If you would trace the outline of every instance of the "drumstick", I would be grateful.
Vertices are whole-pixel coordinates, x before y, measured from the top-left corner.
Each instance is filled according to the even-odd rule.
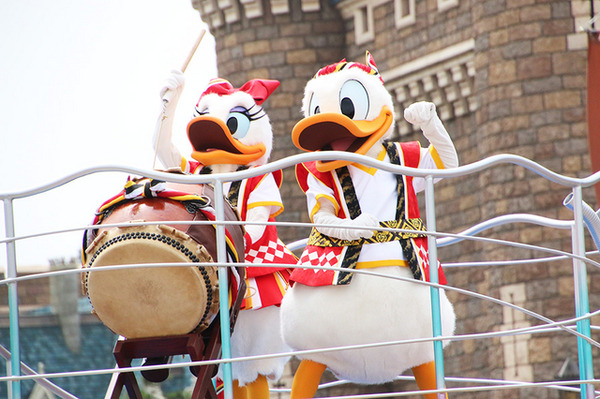
[[[198,48],[200,43],[205,35],[206,30],[202,28],[189,53],[183,63],[180,70],[184,74],[186,70],[194,55]],[[171,100],[172,94],[172,90],[167,89],[163,97],[163,109],[161,117],[161,128],[158,134],[160,135],[162,127],[163,120],[167,117],[165,116],[166,104]],[[157,137],[154,152],[153,169],[157,168],[156,167],[156,163],[158,150],[158,144],[160,141],[159,137]]]
[[[187,68],[197,49],[205,34],[206,30],[202,29],[192,48],[181,67],[181,72],[184,73]]]
[[[189,53],[183,63],[180,70],[184,74],[188,66],[205,34],[206,30],[202,29],[198,37],[192,47]],[[171,98],[171,90],[167,89],[162,101],[169,102]]]

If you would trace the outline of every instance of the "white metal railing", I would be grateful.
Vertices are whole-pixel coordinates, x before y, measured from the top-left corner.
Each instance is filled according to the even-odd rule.
[[[326,153],[309,153],[292,156],[257,168],[233,173],[209,175],[179,175],[150,170],[117,166],[101,166],[80,171],[48,184],[20,192],[0,193],[0,198],[4,203],[6,236],[0,242],[6,246],[7,264],[6,277],[0,283],[8,286],[11,356],[6,355],[8,375],[0,378],[0,383],[7,382],[11,398],[21,398],[20,382],[24,380],[44,381],[50,378],[103,374],[113,374],[124,371],[139,371],[142,367],[122,369],[86,370],[76,372],[21,375],[17,286],[19,282],[28,279],[84,272],[82,269],[57,271],[18,277],[15,247],[16,241],[68,232],[88,230],[91,226],[80,226],[58,231],[39,232],[25,236],[16,236],[13,203],[17,200],[37,195],[67,184],[87,175],[108,172],[119,172],[179,183],[200,184],[209,183],[215,185],[215,199],[223,198],[222,183],[238,180],[294,166],[299,162],[340,159],[359,163],[391,172],[426,178],[425,202],[430,258],[437,259],[437,247],[452,245],[464,240],[478,240],[539,251],[550,257],[506,261],[511,264],[518,262],[527,263],[563,259],[573,259],[576,313],[574,318],[557,322],[518,306],[486,295],[450,286],[439,286],[435,280],[437,273],[430,273],[433,281],[429,282],[410,280],[412,283],[430,285],[432,294],[433,338],[425,340],[434,343],[437,384],[439,392],[462,392],[544,387],[550,389],[576,390],[586,399],[600,397],[600,392],[594,390],[593,384],[600,381],[594,378],[592,348],[600,348],[600,344],[592,339],[590,318],[598,312],[590,314],[587,287],[587,267],[600,267],[599,263],[587,257],[584,244],[584,224],[588,226],[597,246],[598,232],[590,221],[593,217],[582,198],[582,189],[600,182],[600,172],[584,178],[572,178],[555,173],[528,159],[513,155],[496,155],[471,164],[448,170],[431,170],[415,169],[383,163],[360,155],[334,151]],[[573,220],[557,220],[530,214],[503,215],[483,222],[457,234],[437,232],[435,228],[435,195],[433,180],[440,178],[454,178],[483,171],[493,167],[502,167],[511,164],[523,167],[551,182],[570,188],[572,193],[565,203],[573,212]],[[538,383],[445,377],[443,365],[442,340],[478,339],[510,335],[545,333],[559,330],[577,336],[580,379],[576,381],[557,381]],[[437,295],[439,288],[507,306],[541,321],[542,325],[521,329],[447,337],[441,336]],[[528,223],[556,229],[570,230],[573,252],[566,252],[534,245],[487,238],[476,236],[481,232],[501,224]],[[233,359],[229,350],[229,328],[222,328],[223,352],[222,359],[206,362],[192,362],[155,366],[146,366],[145,369],[170,368],[209,364],[223,364],[227,399],[231,394],[230,364],[234,362],[265,357],[284,356],[321,351],[334,351],[360,347],[404,344],[423,340],[387,342],[348,347],[342,347]],[[227,273],[222,272],[233,264],[226,262],[225,245],[225,225],[240,223],[224,221],[222,201],[216,200],[215,205],[217,232],[218,261],[207,265],[219,267],[219,284],[227,287]],[[444,265],[448,267],[464,267],[498,265],[503,262],[466,262]],[[116,268],[166,266],[181,267],[181,264],[161,264],[106,266],[102,270],[111,270]],[[397,397],[409,395],[415,392],[396,392],[359,397]],[[446,381],[476,384],[471,387],[446,387]],[[291,222],[275,222],[276,226],[312,226],[312,224]],[[222,326],[229,326],[228,311],[220,311]],[[301,248],[307,240],[300,240],[289,245],[293,249]],[[391,278],[369,270],[357,270],[355,272]],[[56,393],[61,397],[70,398],[69,394]],[[579,389],[567,386],[579,383]],[[223,297],[220,304],[228,304]],[[176,221],[178,223],[201,223]]]

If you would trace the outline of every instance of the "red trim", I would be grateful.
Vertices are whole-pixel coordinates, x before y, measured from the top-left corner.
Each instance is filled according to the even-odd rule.
[[[242,220],[246,220],[247,208],[247,203],[249,196],[256,188],[265,177],[267,175],[260,175],[243,180],[240,186],[240,191],[243,191],[243,195],[242,198],[238,198],[238,209],[240,216]]]
[[[280,188],[281,188],[283,176],[281,170],[275,170],[277,171],[273,171],[272,174],[279,189]]]
[[[600,74],[597,72],[600,71],[600,43],[598,34],[590,34],[588,36],[588,70],[587,77],[588,81],[587,96],[587,107],[588,135],[590,152],[591,166],[594,173],[600,170]],[[600,204],[600,183],[595,185],[597,204]]]
[[[307,182],[308,174],[310,173],[307,168],[307,164],[305,163],[301,163],[296,165],[295,169],[296,179],[299,185],[303,192],[307,192],[309,188]]]
[[[405,199],[407,206],[407,213],[406,218],[416,218],[420,217],[420,214],[417,197],[413,185],[413,176],[404,175],[405,187]],[[404,166],[415,168],[418,168],[420,161],[420,154],[421,148],[419,143],[415,141],[411,142],[401,143],[400,146],[402,152],[403,162]]]
[[[298,183],[303,191],[305,192],[309,189],[307,181],[309,173],[316,177],[315,178],[334,191],[334,199],[338,202],[339,208],[337,216],[341,218],[347,218],[344,207],[345,201],[343,195],[335,181],[334,175],[335,171],[321,172],[317,169],[315,160],[301,164],[296,165],[296,176]]]

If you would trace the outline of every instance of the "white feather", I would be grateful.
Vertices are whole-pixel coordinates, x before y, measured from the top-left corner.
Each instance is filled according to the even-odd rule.
[[[231,338],[231,352],[233,358],[247,356],[271,354],[292,351],[283,341],[280,332],[280,308],[276,306],[270,306],[256,310],[246,310],[240,312]],[[263,375],[272,380],[278,380],[282,374],[289,357],[273,358],[232,363],[232,378],[239,381],[241,387],[256,380],[259,374]],[[220,367],[218,375],[222,378],[222,371]]]
[[[282,334],[286,343],[296,350],[301,350],[432,337],[432,323],[430,307],[430,287],[409,282],[360,274],[355,274],[350,285],[314,287],[296,284],[288,291],[281,305],[282,316]],[[361,383],[382,383],[391,380],[406,370],[434,359],[432,342],[425,342],[346,351],[338,351],[300,356],[324,364],[339,378]],[[442,335],[447,336],[454,334],[455,318],[453,308],[444,291],[440,291],[442,322]],[[408,267],[391,267],[371,269],[376,272],[396,276],[413,278]]]

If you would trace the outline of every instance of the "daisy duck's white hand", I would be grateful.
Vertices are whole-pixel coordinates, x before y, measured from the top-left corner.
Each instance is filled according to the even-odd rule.
[[[318,224],[331,225],[329,226],[316,226],[317,231],[325,235],[342,240],[357,240],[361,238],[369,238],[373,236],[374,230],[379,227],[379,220],[372,215],[367,213],[363,213],[354,219],[346,218],[338,218],[334,213],[334,208],[329,201],[325,201],[321,206],[319,210],[313,217],[313,223]],[[361,228],[353,228],[354,225]],[[372,227],[367,229],[363,226]]]
[[[174,117],[178,101],[183,89],[185,81],[183,73],[178,70],[173,70],[165,80],[159,93],[162,100],[162,111],[159,116],[155,125],[155,130],[153,140],[154,149],[158,158],[166,169],[181,167],[182,157],[179,151],[172,142],[172,132]]]
[[[160,95],[161,99],[165,102],[176,102],[184,88],[185,80],[184,74],[178,70],[172,70],[169,75],[165,80],[163,84],[164,84],[160,91]]]
[[[458,166],[458,158],[456,150],[452,141],[442,122],[436,112],[436,105],[430,102],[421,101],[411,104],[404,112],[404,118],[410,123],[421,128],[424,135],[437,152],[444,165],[445,168],[453,168]]]

